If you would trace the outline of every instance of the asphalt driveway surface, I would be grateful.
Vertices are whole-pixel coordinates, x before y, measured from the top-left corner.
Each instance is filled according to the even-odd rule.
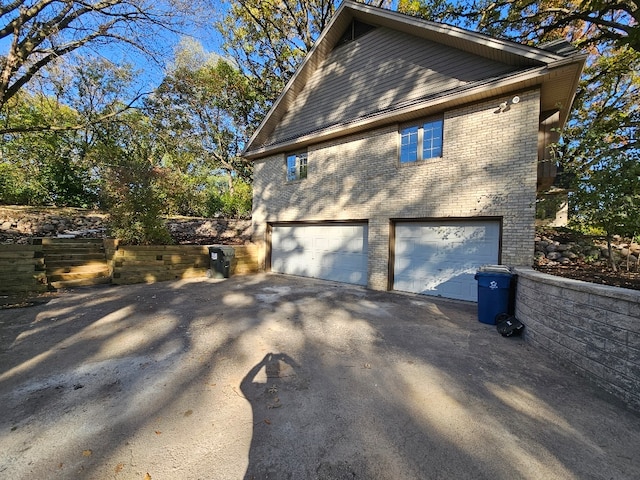
[[[640,479],[640,416],[520,339],[502,339],[493,327],[477,322],[475,304],[368,290],[354,286],[275,275],[258,275],[219,280],[198,280],[70,291],[40,306],[0,310],[0,479],[467,479]]]

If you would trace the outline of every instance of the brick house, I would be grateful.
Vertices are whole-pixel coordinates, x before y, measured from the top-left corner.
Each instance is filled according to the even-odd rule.
[[[473,276],[480,264],[531,265],[533,254],[536,193],[552,184],[555,173],[547,148],[567,118],[585,59],[564,41],[533,48],[355,2],[345,1],[246,146],[244,157],[254,162],[253,239],[263,246],[264,266],[269,271],[354,283],[381,290],[398,290],[475,301],[477,289]]]

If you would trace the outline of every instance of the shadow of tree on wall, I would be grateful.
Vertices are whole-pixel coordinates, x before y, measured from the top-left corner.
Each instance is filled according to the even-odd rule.
[[[270,269],[274,272],[296,275],[361,285],[367,285],[367,269],[368,229],[366,224],[354,224],[339,222],[330,225],[316,225],[306,226],[303,235],[300,230],[296,230],[296,225],[279,225],[272,228],[272,245],[277,245],[277,250],[271,248]]]
[[[514,119],[515,110],[495,115],[493,101],[475,107],[478,115],[486,117],[487,132],[500,137],[500,148],[482,147],[464,150],[463,146],[476,139],[459,140],[458,135],[466,135],[455,123],[456,114],[445,128],[444,157],[412,165],[399,165],[397,159],[397,127],[393,126],[379,130],[379,135],[372,137],[370,133],[359,134],[309,147],[309,174],[305,181],[286,183],[283,161],[279,170],[277,157],[263,164],[259,161],[256,166],[255,203],[254,221],[259,225],[269,222],[369,221],[369,232],[380,230],[381,224],[389,225],[389,219],[422,219],[426,220],[489,219],[502,222],[502,254],[490,263],[526,264],[525,251],[533,255],[533,230],[535,203],[535,184],[530,181],[536,167],[535,150],[530,158],[520,158],[514,154],[524,140],[537,134],[536,128]],[[393,263],[394,258],[388,258],[390,247],[388,243],[381,249],[373,235],[368,235],[369,254]],[[480,265],[474,264],[451,270],[450,277],[441,282],[455,281],[460,275],[469,277]],[[526,231],[526,215],[530,215],[531,239],[522,246]],[[467,245],[458,244],[460,257],[465,251]],[[369,163],[370,157],[377,157],[375,162]]]

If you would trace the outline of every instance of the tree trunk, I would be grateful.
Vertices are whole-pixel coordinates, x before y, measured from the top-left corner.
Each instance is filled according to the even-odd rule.
[[[607,246],[609,258],[609,262],[614,272],[617,272],[617,268],[613,253],[611,241],[611,237],[608,233],[606,237],[607,241]]]
[[[232,174],[232,170],[226,170],[228,183],[229,191],[231,196],[235,195],[234,194],[233,178]]]

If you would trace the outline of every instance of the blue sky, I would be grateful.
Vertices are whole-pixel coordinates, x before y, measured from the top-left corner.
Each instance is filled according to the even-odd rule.
[[[182,35],[166,31],[156,33],[152,47],[160,53],[155,62],[146,57],[140,52],[129,46],[115,42],[109,45],[88,45],[76,51],[80,55],[105,57],[117,64],[130,63],[134,65],[139,72],[139,84],[144,89],[152,88],[158,85],[163,77],[165,65],[170,64],[173,52]],[[181,28],[184,34],[192,37],[199,41],[207,51],[220,53],[222,49],[222,40],[220,35],[212,25],[214,18],[220,17],[227,9],[225,0],[207,0],[210,6],[209,15],[199,16],[203,24],[197,25],[192,21]],[[0,40],[0,55],[5,55],[11,44],[12,36]],[[5,17],[4,22],[0,20],[0,26],[7,21]],[[208,16],[212,18],[204,18]]]
[[[159,85],[164,75],[164,68],[171,63],[173,52],[180,40],[181,35],[167,31],[156,33],[153,47],[161,53],[158,57],[158,61],[154,62],[132,47],[116,43],[106,46],[87,46],[77,51],[79,54],[105,57],[117,64],[129,63],[134,65],[139,72],[137,85],[133,88],[148,91]],[[188,35],[197,40],[202,44],[206,51],[222,53],[222,37],[212,25],[215,18],[222,18],[228,7],[228,0],[206,0],[210,7],[209,11],[198,17],[200,25],[192,21],[183,27],[184,34]],[[0,40],[0,54],[5,53],[8,49],[11,41],[11,37]],[[391,9],[397,9],[397,1],[392,1]],[[157,0],[161,6],[165,0]]]

